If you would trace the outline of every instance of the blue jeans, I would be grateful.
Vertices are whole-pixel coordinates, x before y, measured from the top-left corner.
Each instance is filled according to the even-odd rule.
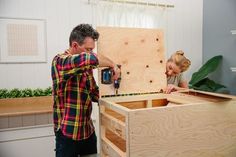
[[[78,141],[73,140],[63,135],[61,131],[60,130],[55,133],[56,139],[56,150],[55,148],[56,153],[56,157],[76,157],[84,155],[92,154],[96,154],[97,152],[97,138],[95,132],[87,139]]]

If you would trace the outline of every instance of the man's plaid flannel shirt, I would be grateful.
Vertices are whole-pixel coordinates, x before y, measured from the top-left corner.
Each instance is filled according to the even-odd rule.
[[[54,112],[53,116],[54,120],[54,131],[58,131],[60,129],[65,136],[73,139],[74,140],[79,140],[88,138],[94,131],[93,123],[91,118],[92,106],[92,101],[97,102],[99,97],[98,87],[94,79],[92,69],[97,68],[98,66],[98,59],[95,53],[88,53],[84,52],[80,54],[73,55],[66,51],[65,53],[56,55],[52,62],[51,74],[53,82],[53,91],[54,101],[53,108]]]

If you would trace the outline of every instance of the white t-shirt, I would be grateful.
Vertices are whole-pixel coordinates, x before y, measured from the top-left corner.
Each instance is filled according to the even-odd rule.
[[[167,77],[167,84],[172,84],[176,86],[180,86],[178,85],[185,80],[184,79],[183,73],[181,73],[175,76]]]

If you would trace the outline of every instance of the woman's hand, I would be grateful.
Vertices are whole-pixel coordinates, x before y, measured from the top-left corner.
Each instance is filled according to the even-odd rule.
[[[176,91],[180,88],[172,84],[168,84],[165,90],[164,89],[164,93],[168,94],[172,92]]]

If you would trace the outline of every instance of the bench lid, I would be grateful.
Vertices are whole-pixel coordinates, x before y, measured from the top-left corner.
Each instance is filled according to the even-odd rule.
[[[116,63],[121,65],[121,82],[118,94],[145,93],[155,92],[159,92],[165,88],[167,84],[165,72],[166,70],[165,54],[164,43],[164,37],[163,30],[159,29],[120,28],[115,27],[97,27],[97,31],[101,34],[100,35],[97,45],[97,50],[98,54],[100,53],[114,61]],[[113,84],[109,85],[103,84],[101,82],[101,68],[99,68],[99,82],[100,96],[111,95],[115,95],[115,90]]]

